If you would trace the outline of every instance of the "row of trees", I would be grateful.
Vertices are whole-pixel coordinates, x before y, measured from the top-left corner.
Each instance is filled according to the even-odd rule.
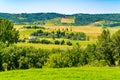
[[[45,38],[44,37],[56,39],[54,38],[65,38],[73,40],[86,40],[86,34],[82,32],[71,32],[58,30],[56,31],[49,32],[41,30],[38,30],[38,31],[31,34],[31,36],[37,36],[41,37]]]
[[[35,25],[31,25],[27,26],[23,26],[23,28],[28,29],[45,29],[45,27],[43,27]]]
[[[66,45],[64,44],[71,46],[72,44],[72,42],[70,41],[60,40],[62,41],[58,40],[54,40],[54,42],[50,40],[45,39],[39,40],[35,39],[37,40],[29,40],[29,43],[36,43],[49,44],[62,45]],[[23,42],[23,41],[19,41],[22,42]],[[25,42],[26,41],[24,41],[24,42]]]

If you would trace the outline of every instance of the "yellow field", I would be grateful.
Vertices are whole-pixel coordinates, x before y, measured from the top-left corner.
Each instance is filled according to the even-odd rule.
[[[14,27],[15,29],[20,31],[20,29],[21,31],[24,25],[14,25]]]
[[[74,20],[76,19],[72,18],[62,18],[61,21],[61,23],[74,23],[75,21]]]

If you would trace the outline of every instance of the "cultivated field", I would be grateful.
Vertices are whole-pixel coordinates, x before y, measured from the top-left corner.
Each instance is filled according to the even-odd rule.
[[[0,80],[120,80],[120,68],[112,67],[81,67],[79,68],[50,68],[36,69],[20,70],[16,70],[4,72],[0,72]]]

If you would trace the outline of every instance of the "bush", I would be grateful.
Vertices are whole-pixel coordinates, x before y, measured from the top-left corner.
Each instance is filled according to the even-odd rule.
[[[70,58],[69,57],[68,58],[66,54],[62,53],[54,53],[56,54],[52,54],[50,55],[48,60],[47,61],[46,66],[48,67],[55,68],[59,68],[70,67],[72,62],[70,62]]]
[[[71,46],[73,44],[69,41],[65,43],[68,45]]]
[[[8,47],[4,49],[1,55],[2,56],[1,59],[2,57],[2,62],[1,64],[3,69],[6,70],[21,69],[37,68],[41,68],[43,67],[45,62],[46,62],[49,55],[49,51],[40,49],[36,49],[32,47],[22,47],[10,46],[12,47]]]
[[[65,41],[63,39],[61,42],[61,45],[64,45],[65,43]]]
[[[49,57],[46,64],[47,67],[58,68],[70,67],[75,66],[73,67],[78,66],[82,66],[87,64],[86,56],[87,58],[86,54],[84,54],[81,48],[74,48],[70,50],[68,50],[65,52],[59,52],[49,55]]]
[[[40,43],[44,44],[48,44],[53,43],[48,40],[44,39],[40,41],[42,42]]]
[[[56,40],[53,42],[57,45],[61,44],[60,43],[60,41]]]
[[[29,43],[41,43],[40,40],[29,40]]]
[[[89,63],[88,65],[90,66],[99,67],[108,66],[106,61],[104,60],[99,60],[101,61],[95,60],[94,61]]]
[[[2,66],[4,71],[7,71],[8,64],[7,63],[3,63]]]

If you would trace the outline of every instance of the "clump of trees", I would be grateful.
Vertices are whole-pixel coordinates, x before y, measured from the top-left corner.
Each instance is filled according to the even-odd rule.
[[[31,25],[27,26],[23,26],[23,28],[28,29],[45,29],[45,28],[40,26],[34,25]]]
[[[62,31],[60,30],[49,32],[41,30],[38,30],[38,31],[31,34],[31,36],[36,36],[45,38],[45,37],[54,39],[57,38],[65,38],[73,40],[83,40],[84,41],[88,39],[85,37],[87,37],[85,33],[81,32],[76,32]]]
[[[3,50],[2,50],[0,55],[1,59],[0,57],[1,65],[0,63],[1,69],[2,70],[6,70],[21,69],[36,68],[42,68],[42,67],[46,61],[48,56],[50,52],[46,51],[48,50],[36,49],[32,47],[22,47],[13,46],[9,47],[3,48]]]

